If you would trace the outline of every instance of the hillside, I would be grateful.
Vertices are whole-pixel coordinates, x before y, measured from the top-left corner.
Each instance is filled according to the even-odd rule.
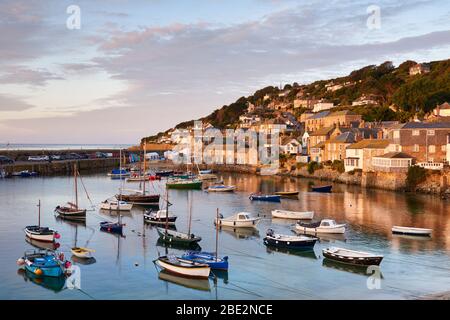
[[[304,108],[294,108],[294,101],[300,99],[313,99],[333,102],[336,106],[335,110],[349,109],[362,115],[364,120],[369,121],[395,120],[406,121],[416,116],[421,117],[430,112],[436,105],[450,100],[450,59],[440,61],[436,61],[425,64],[429,67],[429,72],[421,74],[410,75],[410,68],[417,64],[413,61],[407,61],[396,67],[388,61],[378,65],[370,65],[352,72],[347,76],[333,79],[317,81],[306,85],[300,85],[296,83],[279,88],[271,86],[258,90],[252,96],[242,97],[228,105],[223,106],[204,118],[199,119],[221,129],[236,127],[239,117],[246,113],[248,105],[252,104],[261,107],[255,112],[265,119],[271,118],[277,106],[282,106],[297,116],[308,110]],[[352,105],[353,102],[366,98],[374,102],[367,105]],[[180,129],[192,126],[194,120],[179,123],[175,128]],[[169,130],[150,137],[142,138],[148,141],[155,141],[169,131]]]

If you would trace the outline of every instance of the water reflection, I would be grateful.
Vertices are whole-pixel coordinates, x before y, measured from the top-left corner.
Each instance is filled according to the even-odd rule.
[[[183,242],[175,243],[168,243],[158,238],[156,245],[160,247],[162,247],[166,249],[166,250],[170,248],[172,249],[185,250],[189,249],[190,250],[197,251],[201,251],[202,248],[201,247],[198,243],[181,243]]]
[[[344,264],[333,261],[325,258],[322,263],[322,266],[333,269],[346,272],[362,275],[369,277],[369,276],[373,275],[373,270],[368,270],[369,266],[360,266]],[[381,279],[383,279],[383,275],[380,271],[379,275]]]
[[[46,250],[52,250],[52,251],[56,250],[60,247],[60,243],[54,242],[45,242],[32,239],[28,238],[30,237],[25,237],[25,241],[29,244],[36,248]]]
[[[227,226],[221,226],[219,229],[220,232],[224,232],[232,236],[237,239],[247,239],[260,238],[259,231],[258,229],[250,228],[235,228]]]
[[[317,260],[318,258],[316,255],[315,251],[312,249],[306,250],[296,249],[298,250],[287,248],[279,248],[270,246],[266,246],[266,251],[268,254],[281,253],[312,259]]]
[[[65,285],[66,278],[64,276],[58,277],[38,277],[34,274],[24,269],[18,269],[17,274],[21,276],[25,281],[26,282],[30,281],[32,283],[54,292],[57,293],[63,290]]]
[[[96,263],[96,259],[94,257],[88,258],[81,258],[74,255],[72,255],[71,258],[72,261],[78,264],[85,265],[91,265]]]
[[[165,281],[184,287],[197,290],[204,291],[209,291],[211,290],[210,283],[209,279],[197,279],[182,277],[169,273],[164,270],[163,270],[159,272],[159,279]]]

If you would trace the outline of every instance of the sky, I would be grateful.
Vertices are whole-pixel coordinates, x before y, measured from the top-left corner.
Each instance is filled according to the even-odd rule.
[[[375,0],[369,1],[331,0],[292,1],[288,0],[101,0],[94,1],[38,0],[0,0],[0,143],[113,143],[136,144],[141,138],[167,129],[183,121],[200,118],[221,107],[266,86],[297,82],[301,84],[345,75],[354,70],[370,64],[379,64],[390,59],[396,66],[407,59],[423,62],[450,58],[450,0]],[[79,10],[79,16],[70,10],[74,4]]]

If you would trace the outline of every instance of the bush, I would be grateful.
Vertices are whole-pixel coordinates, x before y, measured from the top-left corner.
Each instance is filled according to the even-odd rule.
[[[406,182],[406,186],[408,190],[413,190],[415,189],[417,185],[426,180],[426,178],[427,174],[425,169],[421,167],[417,166],[412,166],[408,168],[408,170]]]
[[[333,170],[338,171],[340,173],[341,173],[345,172],[345,168],[344,161],[340,160],[334,160],[331,166]]]
[[[316,170],[320,168],[320,166],[318,162],[313,161],[309,163],[308,162],[307,169],[307,170],[309,174],[313,174],[315,171]]]

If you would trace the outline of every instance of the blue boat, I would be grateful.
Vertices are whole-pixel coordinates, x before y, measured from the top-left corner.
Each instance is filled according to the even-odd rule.
[[[131,174],[128,170],[124,169],[113,169],[109,174],[108,172],[108,176],[112,178],[113,179],[122,179],[126,177],[129,177]]]
[[[331,192],[332,188],[332,185],[328,185],[324,186],[316,187],[312,186],[312,191],[315,192],[327,193]]]
[[[105,222],[100,222],[100,230],[105,232],[117,234],[122,234],[123,232],[123,224],[119,223],[110,222],[104,221]]]
[[[18,260],[18,264],[24,266],[25,270],[31,273],[37,277],[60,277],[64,275],[64,263],[56,257],[54,253],[49,251],[35,251],[31,253],[25,253],[23,257]]]
[[[257,194],[253,194],[248,198],[252,201],[259,201],[276,202],[280,202],[281,200],[281,196],[279,195],[267,195]]]
[[[213,253],[205,252],[201,252],[189,251],[182,255],[182,259],[200,263],[205,264],[207,264],[211,269],[220,270],[228,270],[228,256],[221,258],[216,259],[216,255]]]

